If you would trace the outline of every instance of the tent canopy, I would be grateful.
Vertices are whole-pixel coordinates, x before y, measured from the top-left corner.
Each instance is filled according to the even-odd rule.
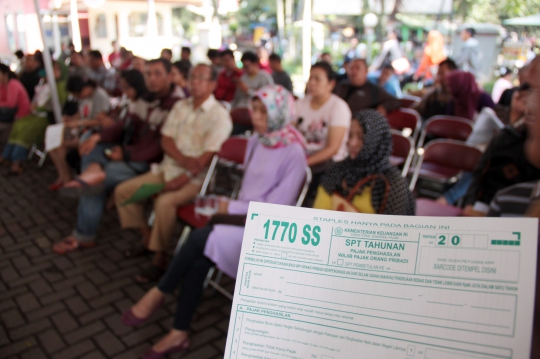
[[[508,20],[503,20],[503,24],[505,25],[524,26],[540,26],[540,13],[537,13],[537,14],[529,16],[507,19]]]

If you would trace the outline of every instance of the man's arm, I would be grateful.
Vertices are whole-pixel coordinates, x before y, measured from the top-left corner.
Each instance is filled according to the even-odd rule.
[[[190,157],[183,154],[176,146],[174,140],[170,137],[162,135],[162,147],[166,154],[173,158],[179,165],[185,168],[189,171],[194,175],[199,174],[204,168],[208,166],[215,152],[204,152],[201,156],[197,157]]]

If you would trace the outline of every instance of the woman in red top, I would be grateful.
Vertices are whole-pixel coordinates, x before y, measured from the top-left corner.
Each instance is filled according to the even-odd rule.
[[[12,122],[12,120],[20,118],[30,114],[31,110],[30,101],[29,97],[24,87],[7,65],[3,64],[0,64],[0,109],[16,109],[15,117],[9,121],[0,118],[0,122]]]

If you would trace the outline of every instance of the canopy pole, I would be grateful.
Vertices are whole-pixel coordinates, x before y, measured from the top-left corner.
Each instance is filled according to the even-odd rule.
[[[302,57],[303,79],[307,82],[310,74],[311,64],[312,36],[311,38],[312,32],[311,22],[312,20],[312,4],[311,0],[304,0],[303,19],[303,32],[302,53]]]
[[[47,82],[51,88],[51,99],[53,110],[54,115],[56,123],[62,123],[62,113],[58,95],[57,90],[56,82],[53,68],[51,55],[49,49],[47,49],[45,40],[43,19],[41,15],[40,8],[38,0],[34,0],[34,4],[36,13],[37,14],[40,31],[43,44],[43,58],[46,74]]]

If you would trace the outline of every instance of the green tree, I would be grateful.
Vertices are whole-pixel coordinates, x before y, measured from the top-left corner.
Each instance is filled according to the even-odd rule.
[[[237,19],[239,27],[243,29],[249,29],[250,25],[254,23],[265,22],[274,24],[272,30],[275,30],[276,16],[276,0],[239,0],[239,12],[233,15]]]
[[[539,9],[538,4],[538,0],[462,0],[460,1],[454,1],[454,11],[457,19],[462,21],[471,22],[482,22],[501,23],[502,20],[510,18],[531,15],[537,13]]]

